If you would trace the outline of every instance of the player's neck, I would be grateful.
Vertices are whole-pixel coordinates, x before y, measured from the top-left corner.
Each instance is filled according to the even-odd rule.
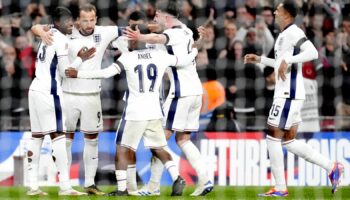
[[[178,20],[177,19],[173,19],[169,24],[169,27],[167,28],[173,28],[174,27],[181,26],[181,22]]]
[[[294,23],[294,19],[290,18],[289,18],[285,20],[280,24],[280,28],[281,32],[285,30],[287,28]]]

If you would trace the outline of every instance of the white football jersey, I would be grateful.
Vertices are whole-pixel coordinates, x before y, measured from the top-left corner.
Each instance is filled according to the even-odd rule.
[[[75,59],[79,51],[83,46],[88,48],[95,47],[96,51],[94,57],[91,58],[83,62],[77,70],[94,70],[101,69],[101,65],[104,53],[110,42],[112,41],[120,35],[121,35],[121,29],[116,26],[95,26],[95,29],[92,35],[87,36],[83,36],[77,29],[73,29],[73,33],[70,37],[70,45],[68,54],[71,61]],[[73,93],[79,93],[83,94],[90,93],[96,93],[100,92],[101,88],[101,81],[97,79],[77,79],[65,78],[62,83],[62,87],[63,91]]]
[[[63,67],[70,67],[61,65],[64,64],[65,65],[69,64],[68,59],[68,45],[69,41],[68,38],[59,31],[54,28],[50,30],[53,34],[53,41],[52,45],[46,45],[42,42],[39,46],[35,66],[36,66],[35,73],[35,77],[30,86],[30,90],[39,91],[52,94],[59,94],[61,91],[61,83],[62,77],[60,74],[60,69],[62,74],[64,73]]]
[[[305,90],[303,81],[302,70],[302,63],[297,63],[289,64],[286,74],[286,80],[278,79],[278,70],[282,60],[297,54],[300,52],[300,47],[307,39],[304,32],[298,27],[294,24],[291,24],[284,29],[279,35],[277,39],[274,47],[275,51],[275,66],[274,64],[275,72],[275,76],[276,80],[274,98],[280,98],[301,99],[305,99]]]
[[[171,84],[169,94],[169,98],[187,96],[197,95],[201,95],[203,92],[202,86],[196,70],[196,64],[194,60],[185,67],[181,68],[170,67],[166,70],[169,75]],[[185,26],[178,26],[164,31],[163,34],[165,34],[168,40],[165,45],[169,54],[176,55],[180,59],[190,53],[194,42],[193,39],[193,34],[191,30]]]
[[[159,98],[159,90],[165,70],[169,66],[175,66],[177,63],[177,58],[168,54],[165,51],[145,49],[135,51],[121,55],[117,62],[118,65],[125,69],[128,88],[126,92],[126,105],[124,113],[125,120],[146,120],[159,119],[163,118],[162,110]]]

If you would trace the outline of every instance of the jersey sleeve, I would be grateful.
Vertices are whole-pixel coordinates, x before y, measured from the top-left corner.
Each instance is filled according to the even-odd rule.
[[[117,64],[113,63],[111,65],[106,68],[99,70],[94,70],[78,71],[78,78],[91,79],[99,79],[108,78],[113,76],[117,74],[120,74],[121,70],[119,66]]]
[[[103,33],[105,33],[108,38],[108,40],[112,41],[113,40],[114,40],[122,35],[123,30],[124,29],[118,26],[103,26]]]
[[[183,37],[181,33],[181,30],[183,29],[168,29],[163,32],[163,34],[166,36],[167,40],[167,41],[165,45],[175,45],[182,42],[183,41]]]

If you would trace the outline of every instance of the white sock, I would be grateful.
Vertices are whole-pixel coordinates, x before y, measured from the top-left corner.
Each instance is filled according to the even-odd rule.
[[[72,161],[72,139],[70,138],[66,138],[66,149],[67,153],[68,165],[68,170],[70,173],[70,169]]]
[[[193,168],[194,168],[197,174],[198,178],[198,183],[203,184],[204,184],[209,180],[208,177],[207,172],[204,161],[197,147],[189,140],[182,144],[180,147],[183,152]]]
[[[179,175],[179,171],[178,167],[175,163],[175,162],[171,160],[172,161],[167,161],[164,165],[165,169],[166,168],[170,175],[173,181],[173,182],[177,179]]]
[[[62,135],[52,140],[52,154],[58,172],[60,187],[61,190],[66,190],[70,188],[71,188],[69,176],[68,166],[68,162],[66,148],[66,140],[65,135]]]
[[[84,138],[85,143],[84,148],[83,157],[84,161],[85,177],[85,187],[88,187],[94,184],[95,184],[94,180],[96,173],[98,165],[98,139],[90,139]]]
[[[148,188],[153,191],[160,189],[160,185],[161,179],[163,172],[164,167],[163,164],[160,159],[159,159],[154,156],[153,155],[151,162],[151,176],[148,184]]]
[[[268,135],[267,135],[266,139],[268,152],[269,154],[271,169],[273,175],[275,179],[276,184],[275,188],[278,190],[286,190],[286,185],[284,169],[284,155],[283,155],[281,139],[275,138]]]
[[[127,178],[127,174],[126,170],[116,170],[115,172],[117,183],[118,191],[124,191],[126,190]]]
[[[322,167],[323,168],[329,173],[330,173],[333,168],[334,163],[324,156],[315,150],[309,145],[304,142],[294,139],[293,140],[287,141],[283,143],[283,144],[286,149],[294,154],[299,156],[312,163]]]
[[[43,141],[43,138],[33,138],[32,136],[30,145],[27,152],[28,166],[28,171],[29,185],[32,190],[36,190],[39,188],[38,183],[39,164],[40,158],[40,152]]]
[[[127,172],[127,190],[130,191],[128,192],[137,191],[137,187],[136,172],[136,165],[134,164],[130,165],[128,165]]]

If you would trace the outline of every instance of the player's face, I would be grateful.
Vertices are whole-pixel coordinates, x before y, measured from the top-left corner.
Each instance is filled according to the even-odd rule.
[[[275,19],[277,24],[280,25],[283,20],[285,16],[285,11],[283,7],[283,6],[282,2],[281,4],[279,4],[274,13],[275,15]]]
[[[164,28],[163,29],[167,26],[167,21],[169,17],[173,17],[171,16],[166,13],[162,12],[159,9],[158,11],[157,9],[156,14],[154,18],[154,21],[162,27],[160,28]]]
[[[73,20],[70,16],[69,18],[66,18],[62,19],[60,23],[61,25],[60,31],[64,34],[70,34],[72,33],[73,25]]]
[[[80,31],[85,35],[89,35],[93,33],[96,23],[97,19],[96,14],[94,11],[80,11],[79,20],[80,27]]]

